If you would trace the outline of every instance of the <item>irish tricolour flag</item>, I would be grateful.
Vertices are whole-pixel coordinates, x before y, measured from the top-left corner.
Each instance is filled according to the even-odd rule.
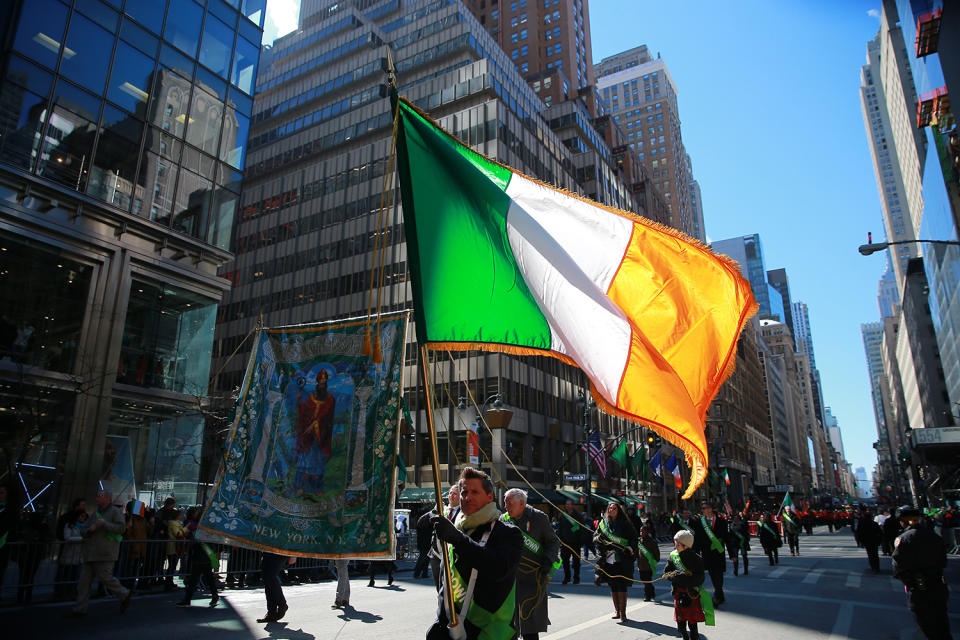
[[[707,461],[704,425],[706,411],[720,384],[732,370],[738,334],[756,307],[748,282],[742,278],[736,264],[679,233],[631,213],[612,209],[537,181],[477,153],[450,136],[402,98],[397,103],[397,157],[418,340],[435,349],[478,349],[555,357],[580,367],[590,379],[594,398],[604,410],[647,425],[684,450],[692,473],[688,496],[704,479]]]

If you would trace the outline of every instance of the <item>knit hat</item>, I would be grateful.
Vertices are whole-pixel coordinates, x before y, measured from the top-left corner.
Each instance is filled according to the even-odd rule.
[[[694,542],[694,535],[690,532],[686,530],[679,530],[674,536],[674,540],[678,542],[688,548],[692,547]]]

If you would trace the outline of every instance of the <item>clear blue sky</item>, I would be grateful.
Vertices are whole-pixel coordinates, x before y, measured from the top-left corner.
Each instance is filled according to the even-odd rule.
[[[879,319],[876,285],[886,265],[881,254],[863,258],[856,250],[872,230],[876,239],[883,236],[880,203],[859,102],[859,71],[865,62],[866,42],[878,33],[880,2],[814,0],[713,2],[709,1],[591,0],[590,13],[594,61],[641,44],[664,59],[677,86],[682,135],[701,188],[707,237],[712,241],[759,232],[768,269],[786,268],[793,300],[808,303],[817,365],[821,373],[825,400],[839,420],[848,461],[871,472],[877,459],[871,445],[877,436],[859,324]]]
[[[879,199],[859,104],[859,69],[865,63],[866,44],[878,31],[880,3],[857,0],[741,0],[737,2],[638,0],[590,0],[593,61],[642,44],[664,59],[677,86],[682,134],[701,188],[707,234],[712,241],[759,232],[768,269],[786,268],[793,299],[809,305],[817,365],[821,373],[826,401],[840,421],[848,461],[871,472],[877,458],[872,447],[876,432],[859,323],[879,320],[876,298],[877,284],[885,265],[883,256],[861,257],[856,250],[871,230],[877,239],[883,236]],[[295,27],[299,0],[268,0],[265,43]]]

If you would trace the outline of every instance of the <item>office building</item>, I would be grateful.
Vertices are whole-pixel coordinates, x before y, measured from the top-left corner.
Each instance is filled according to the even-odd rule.
[[[627,142],[645,168],[657,189],[666,201],[670,218],[670,225],[701,241],[706,240],[700,194],[692,189],[695,182],[691,173],[691,166],[682,140],[676,86],[664,61],[658,57],[653,59],[644,45],[604,59],[594,66],[598,93],[604,104],[606,111],[626,132]]]
[[[246,359],[228,356],[239,348],[260,316],[268,327],[366,315],[374,250],[381,239],[386,270],[381,299],[384,309],[395,310],[411,306],[400,205],[386,213],[386,228],[378,238],[378,221],[390,148],[391,112],[385,84],[389,52],[396,69],[399,92],[474,149],[545,182],[646,214],[616,165],[612,153],[579,98],[546,105],[515,64],[474,13],[459,0],[303,0],[298,30],[277,40],[262,56],[247,161],[247,178],[235,233],[235,261],[221,271],[234,284],[218,317],[216,366],[224,368],[218,386],[226,393],[240,384]],[[475,418],[474,406],[456,407],[468,387],[479,405],[499,393],[512,418],[506,428],[494,430],[497,447],[487,431],[480,427],[481,464],[503,487],[523,482],[506,460],[505,452],[535,487],[584,488],[566,478],[586,471],[575,444],[584,438],[584,414],[576,401],[586,382],[580,371],[550,358],[519,357],[508,354],[460,352],[437,363],[437,417],[441,477],[452,482],[465,462],[466,428]],[[404,376],[416,437],[404,438],[400,453],[408,466],[407,487],[433,483],[423,387],[411,326]],[[634,426],[588,410],[589,424],[609,436]],[[605,480],[594,474],[597,492],[626,489],[626,475],[614,473]],[[500,10],[519,17],[522,6],[500,2]],[[633,447],[643,436],[639,432],[627,437]]]
[[[783,297],[777,289],[771,285],[767,278],[767,272],[764,260],[762,245],[758,233],[746,236],[738,237],[712,242],[710,246],[715,252],[727,255],[738,263],[744,276],[748,279],[759,307],[758,318],[763,319],[775,319],[781,322],[786,316]]]
[[[266,0],[125,2],[17,0],[0,5],[0,205],[0,293],[4,307],[0,365],[0,465],[14,467],[26,494],[26,510],[55,509],[104,487],[120,502],[137,498],[151,504],[173,494],[184,503],[197,503],[205,424],[209,413],[208,383],[216,313],[227,283],[216,272],[229,258],[230,235],[239,198]]]

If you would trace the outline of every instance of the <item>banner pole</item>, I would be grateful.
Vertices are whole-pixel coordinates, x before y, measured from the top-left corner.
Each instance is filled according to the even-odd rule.
[[[426,346],[421,343],[420,348],[421,366],[425,388],[426,411],[428,423],[437,513],[444,518],[442,491],[440,481],[438,452],[433,410],[433,391],[429,373],[429,361]],[[449,630],[451,637],[462,635],[457,627],[460,626],[451,587],[452,576],[447,544],[440,544],[441,560],[445,578],[444,599],[449,615]]]

